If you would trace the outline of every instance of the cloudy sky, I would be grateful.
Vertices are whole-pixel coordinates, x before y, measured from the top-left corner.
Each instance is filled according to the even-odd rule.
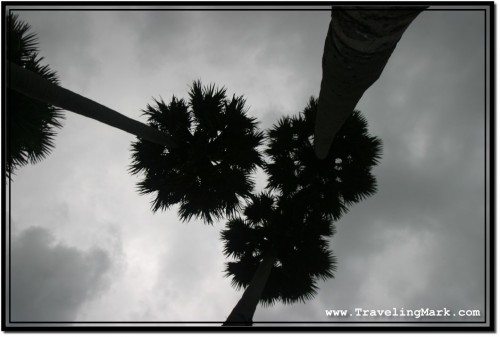
[[[485,15],[483,11],[453,11],[449,9],[422,12],[407,30],[378,81],[365,94],[357,107],[368,119],[370,133],[382,139],[384,145],[383,158],[374,171],[378,181],[378,194],[354,206],[337,224],[337,233],[330,243],[338,262],[335,278],[318,284],[321,289],[314,299],[303,304],[257,307],[254,321],[338,322],[325,314],[325,309],[415,309],[480,309],[483,316],[466,319],[483,321],[485,312],[485,112]],[[131,155],[130,146],[136,137],[67,111],[63,129],[58,132],[55,150],[43,162],[18,169],[11,187],[11,197],[12,321],[83,322],[87,321],[156,322],[224,321],[241,295],[224,276],[225,261],[219,237],[224,221],[209,227],[196,219],[182,224],[174,209],[152,214],[149,196],[139,196],[135,188],[139,178],[128,173]],[[120,11],[115,8],[108,11],[14,11],[38,33],[41,54],[59,76],[63,86],[142,122],[141,111],[154,98],[186,97],[193,79],[226,86],[229,94],[246,95],[250,115],[259,119],[262,128],[270,128],[281,116],[296,114],[304,108],[310,96],[319,94],[323,45],[331,16],[326,6],[314,11]],[[377,320],[352,316],[343,320],[354,323]],[[257,190],[264,186],[265,176],[259,171]],[[452,322],[467,320],[458,316],[449,318]]]

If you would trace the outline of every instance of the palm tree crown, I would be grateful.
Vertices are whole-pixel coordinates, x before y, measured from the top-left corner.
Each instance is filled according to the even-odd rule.
[[[7,153],[7,174],[12,173],[17,168],[30,163],[34,164],[46,157],[54,146],[55,128],[60,128],[63,115],[59,108],[24,95],[9,88],[7,92]],[[38,45],[36,35],[29,32],[31,26],[19,20],[17,15],[9,14],[7,19],[8,45],[7,58],[12,62],[35,73],[54,84],[58,84],[57,74],[46,65],[41,64],[43,58],[38,56]]]
[[[240,206],[240,199],[250,197],[254,184],[250,176],[254,169],[263,164],[260,153],[257,148],[261,144],[264,137],[263,133],[258,131],[256,120],[247,116],[244,97],[233,96],[230,100],[226,96],[226,89],[220,89],[212,85],[203,87],[200,81],[196,81],[191,88],[189,102],[174,96],[168,104],[161,100],[155,100],[155,106],[148,105],[144,113],[147,117],[149,125],[169,135],[178,144],[178,148],[172,149],[140,139],[132,144],[133,160],[130,171],[135,174],[143,172],[145,177],[138,185],[141,194],[156,193],[152,208],[156,211],[180,203],[179,215],[185,222],[193,216],[198,216],[208,223],[225,215],[229,216]]]
[[[254,196],[244,210],[244,218],[232,218],[226,225],[226,229],[222,231],[222,238],[224,242],[224,252],[226,256],[236,258],[237,262],[227,262],[226,275],[232,277],[232,284],[238,289],[249,285],[261,261],[267,253],[274,251],[276,258],[274,265],[261,297],[261,302],[265,304],[273,304],[280,299],[284,303],[293,303],[297,301],[304,301],[313,297],[317,290],[316,280],[332,277],[335,269],[335,258],[329,250],[327,238],[334,234],[334,227],[329,219],[321,215],[305,214],[302,209],[297,209],[293,202],[265,193]]]
[[[318,103],[317,99],[312,98],[300,116],[282,118],[268,133],[268,146],[265,152],[269,158],[264,168],[268,175],[267,192],[252,197],[243,212],[244,217],[235,217],[228,221],[221,235],[224,242],[224,254],[236,260],[227,264],[226,275],[232,278],[232,283],[236,288],[247,287],[265,255],[273,252],[276,259],[260,300],[264,304],[272,304],[276,302],[291,303],[312,298],[317,290],[317,280],[331,278],[335,269],[335,259],[328,247],[328,238],[334,234],[335,230],[332,220],[338,220],[348,206],[376,193],[376,182],[371,170],[380,157],[382,146],[380,139],[369,136],[366,121],[358,110],[354,112],[339,132],[326,159],[320,160],[315,155],[312,139]]]
[[[382,145],[381,140],[368,134],[367,122],[360,112],[355,110],[334,139],[334,142],[326,158],[322,160],[317,158],[314,153],[313,146],[314,123],[318,107],[318,100],[312,97],[303,112],[298,116],[282,118],[268,133],[269,145],[265,152],[271,160],[265,165],[265,170],[268,175],[268,188],[279,193],[284,198],[294,198],[298,205],[303,205],[309,210],[330,216],[337,221],[350,205],[360,201],[376,192],[376,178],[371,174],[371,170],[378,162],[381,155]]]

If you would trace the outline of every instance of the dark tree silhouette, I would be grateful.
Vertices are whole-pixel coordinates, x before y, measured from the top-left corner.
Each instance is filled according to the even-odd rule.
[[[17,15],[9,14],[7,21],[8,58],[7,67],[8,80],[7,97],[7,137],[8,142],[7,149],[7,175],[16,167],[22,166],[30,162],[34,163],[44,158],[52,149],[55,132],[54,128],[61,127],[62,109],[76,113],[96,120],[153,142],[173,148],[178,145],[163,133],[158,131],[87,98],[77,94],[60,86],[55,72],[40,64],[43,58],[38,57],[37,39],[34,33],[28,33],[30,26],[18,20]]]
[[[60,109],[52,105],[27,96],[8,88],[7,93],[7,112],[6,127],[7,175],[12,174],[16,169],[29,163],[36,163],[43,159],[50,153],[54,146],[54,137],[56,133],[56,129],[62,126],[61,122],[63,115]],[[58,84],[57,74],[46,65],[42,65],[43,57],[39,56],[38,44],[36,35],[30,32],[30,25],[19,20],[17,15],[9,14],[7,18],[7,57],[9,61],[40,76],[50,83]]]
[[[248,198],[253,190],[254,183],[250,176],[256,167],[263,164],[258,148],[264,137],[263,133],[258,131],[255,119],[247,116],[244,98],[233,96],[230,100],[226,96],[226,88],[219,89],[214,86],[202,87],[201,81],[193,82],[189,97],[189,102],[174,97],[167,105],[163,100],[155,101],[154,106],[148,105],[144,113],[148,118],[148,125],[170,136],[178,144],[177,148],[169,150],[164,146],[141,140],[132,144],[133,160],[130,171],[135,174],[143,172],[145,177],[138,185],[141,194],[156,193],[152,206],[153,210],[166,209],[179,202],[179,215],[185,222],[193,216],[200,217],[209,224],[223,216],[230,216],[239,207],[241,199]]]
[[[325,42],[322,63],[322,75],[321,88],[319,96],[319,108],[315,128],[315,148],[317,156],[322,159],[326,156],[336,134],[351,113],[366,90],[378,79],[402,35],[411,23],[427,6],[417,6],[411,4],[392,6],[348,6],[344,5],[332,6],[331,20]]]
[[[8,62],[8,69],[10,76],[8,84],[11,89],[30,97],[53,105],[78,114],[95,120],[137,136],[144,139],[172,148],[178,145],[163,133],[142,123],[130,118],[96,102],[46,80],[42,77],[30,71],[11,62]]]
[[[231,218],[222,234],[225,245],[224,254],[237,259],[227,264],[226,274],[233,277],[232,284],[238,289],[248,286],[247,290],[227,320],[227,324],[242,323],[251,324],[251,320],[259,300],[266,305],[271,305],[278,301],[289,304],[299,301],[304,302],[314,296],[318,288],[316,284],[319,279],[325,280],[333,276],[335,268],[335,259],[329,250],[327,238],[335,233],[333,225],[328,217],[320,214],[308,213],[293,200],[277,197],[264,193],[254,197],[244,210],[245,218]]]
[[[317,280],[333,277],[335,259],[328,248],[328,238],[334,234],[333,220],[338,220],[348,207],[376,192],[376,181],[371,172],[381,155],[382,145],[379,139],[368,134],[367,123],[359,111],[354,111],[336,136],[326,160],[319,160],[315,155],[312,137],[318,101],[312,97],[308,105],[299,116],[282,118],[268,133],[269,145],[265,152],[269,157],[269,162],[264,165],[268,176],[268,192],[253,196],[243,211],[244,217],[233,217],[227,224],[221,235],[224,242],[224,254],[237,260],[227,263],[226,275],[232,278],[232,284],[238,288],[247,287],[241,299],[228,317],[225,325],[245,324],[250,325],[258,302],[269,305],[279,301],[287,304],[310,299],[317,292]]]

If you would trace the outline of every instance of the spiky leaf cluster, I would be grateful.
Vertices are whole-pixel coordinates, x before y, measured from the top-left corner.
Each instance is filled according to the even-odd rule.
[[[48,155],[54,146],[55,129],[62,127],[61,121],[64,116],[59,108],[24,95],[18,92],[7,88],[7,159],[7,174],[13,173],[15,169],[30,163],[37,163]],[[31,28],[28,24],[19,20],[17,15],[10,13],[7,18],[7,41],[8,45],[7,52],[8,60],[37,74],[52,83],[58,84],[57,74],[46,65],[42,65],[43,58],[38,55],[38,44],[36,35],[29,32]]]
[[[268,175],[268,188],[275,191],[287,198],[293,197],[298,203],[305,203],[310,210],[331,216],[335,220],[339,219],[347,210],[349,206],[362,200],[376,193],[376,180],[371,171],[378,162],[381,155],[382,145],[381,140],[368,134],[367,122],[360,112],[355,110],[347,120],[335,137],[328,156],[323,160],[318,159],[315,154],[313,141],[314,123],[318,105],[318,99],[311,98],[307,106],[298,116],[282,118],[268,133],[269,145],[265,152],[271,160],[265,165],[265,170]]]
[[[232,277],[232,283],[237,289],[248,286],[264,255],[271,250],[276,253],[276,260],[260,301],[265,304],[274,304],[277,300],[286,303],[292,303],[298,301],[304,302],[314,296],[318,290],[316,283],[318,279],[326,279],[332,277],[335,269],[335,258],[329,250],[327,238],[334,233],[334,227],[330,220],[320,214],[307,213],[304,209],[295,205],[293,201],[263,193],[253,197],[244,210],[244,218],[233,218],[227,224],[221,235],[224,243],[224,252],[226,256],[235,258],[236,262],[227,262],[226,275]]]
[[[334,234],[333,220],[338,220],[351,204],[357,202],[376,192],[376,182],[371,170],[380,157],[382,146],[380,140],[368,134],[367,123],[358,110],[354,111],[337,135],[327,159],[320,160],[315,156],[313,142],[314,124],[317,107],[317,99],[311,98],[305,109],[298,116],[282,118],[268,133],[268,146],[265,152],[270,160],[263,166],[268,176],[267,192],[253,197],[244,210],[244,217],[230,219],[222,233],[225,255],[236,260],[227,264],[226,275],[232,278],[233,285],[238,288],[248,286],[263,257],[270,251],[276,252],[276,260],[261,298],[263,304],[272,304],[276,302],[291,303],[312,298],[317,292],[317,280],[331,278],[335,269],[335,260],[328,247],[328,238]]]
[[[179,203],[179,216],[186,221],[193,216],[200,217],[208,223],[223,216],[230,216],[239,207],[241,199],[250,196],[254,183],[250,176],[255,168],[263,164],[260,153],[257,148],[261,144],[264,137],[263,133],[258,131],[256,119],[247,116],[244,97],[233,96],[230,100],[226,96],[226,88],[218,89],[213,84],[204,88],[199,80],[193,83],[189,96],[189,102],[173,97],[168,104],[161,100],[156,100],[154,105],[148,105],[144,113],[147,117],[149,125],[167,134],[177,143],[178,147],[169,149],[163,146],[140,139],[132,144],[132,158],[131,173],[144,173],[142,181],[138,183],[139,191],[143,194],[154,193],[155,197],[152,206],[153,210],[166,209],[172,205]]]

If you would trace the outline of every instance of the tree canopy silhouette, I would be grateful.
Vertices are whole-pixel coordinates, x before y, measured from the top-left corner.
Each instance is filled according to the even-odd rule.
[[[148,105],[144,113],[147,117],[149,125],[167,134],[178,144],[178,148],[172,149],[140,139],[132,144],[132,163],[130,169],[133,174],[144,173],[144,177],[138,184],[140,194],[155,193],[155,198],[152,204],[153,210],[166,209],[179,202],[179,217],[186,222],[193,216],[201,217],[208,224],[223,216],[230,216],[239,207],[241,199],[250,197],[255,182],[249,177],[256,167],[263,164],[258,148],[262,143],[264,136],[257,128],[257,123],[255,119],[247,116],[244,97],[226,98],[226,88],[217,88],[213,85],[203,87],[200,81],[194,81],[189,94],[189,102],[174,96],[168,104],[161,100],[155,100],[154,105]]]
[[[48,103],[30,97],[11,89],[7,87],[7,133],[6,137],[7,141],[6,149],[7,153],[7,173],[9,177],[16,169],[29,163],[36,163],[43,159],[50,153],[54,146],[55,129],[62,127],[61,121],[64,117],[60,109]],[[58,84],[58,78],[56,72],[50,69],[48,65],[42,65],[43,57],[39,57],[38,43],[36,35],[30,32],[30,25],[19,20],[17,15],[10,13],[7,18],[7,40],[8,44],[7,57],[9,61],[40,76],[51,83]]]
[[[253,196],[244,209],[243,216],[230,218],[221,234],[225,255],[236,260],[227,263],[226,275],[232,278],[232,284],[237,288],[247,287],[245,293],[228,318],[226,325],[242,323],[251,324],[252,317],[258,302],[269,305],[279,301],[287,304],[310,299],[316,294],[318,280],[332,278],[335,268],[335,259],[328,247],[328,238],[335,233],[333,221],[339,219],[351,206],[376,192],[376,180],[371,171],[380,158],[382,147],[381,140],[368,134],[367,121],[359,111],[354,111],[337,134],[329,153],[324,160],[318,159],[315,154],[313,141],[314,123],[318,107],[318,99],[311,98],[307,106],[298,116],[282,118],[268,133],[268,145],[265,152],[269,158],[263,168],[268,175],[267,192]],[[252,287],[260,287],[261,291],[253,291]],[[267,266],[267,273],[262,271],[263,266]],[[253,296],[246,296],[248,290]]]
[[[238,289],[248,286],[262,259],[272,252],[275,259],[272,271],[261,296],[261,301],[265,304],[273,304],[278,300],[284,303],[292,303],[311,299],[317,291],[316,280],[332,277],[335,269],[335,259],[329,250],[327,238],[334,234],[334,226],[328,218],[321,214],[306,213],[304,208],[294,203],[292,199],[280,198],[266,193],[262,193],[253,197],[244,210],[244,218],[234,218],[227,222],[226,228],[222,233],[225,255],[237,259],[237,262],[228,262],[226,271],[227,275],[233,277],[232,284]]]

